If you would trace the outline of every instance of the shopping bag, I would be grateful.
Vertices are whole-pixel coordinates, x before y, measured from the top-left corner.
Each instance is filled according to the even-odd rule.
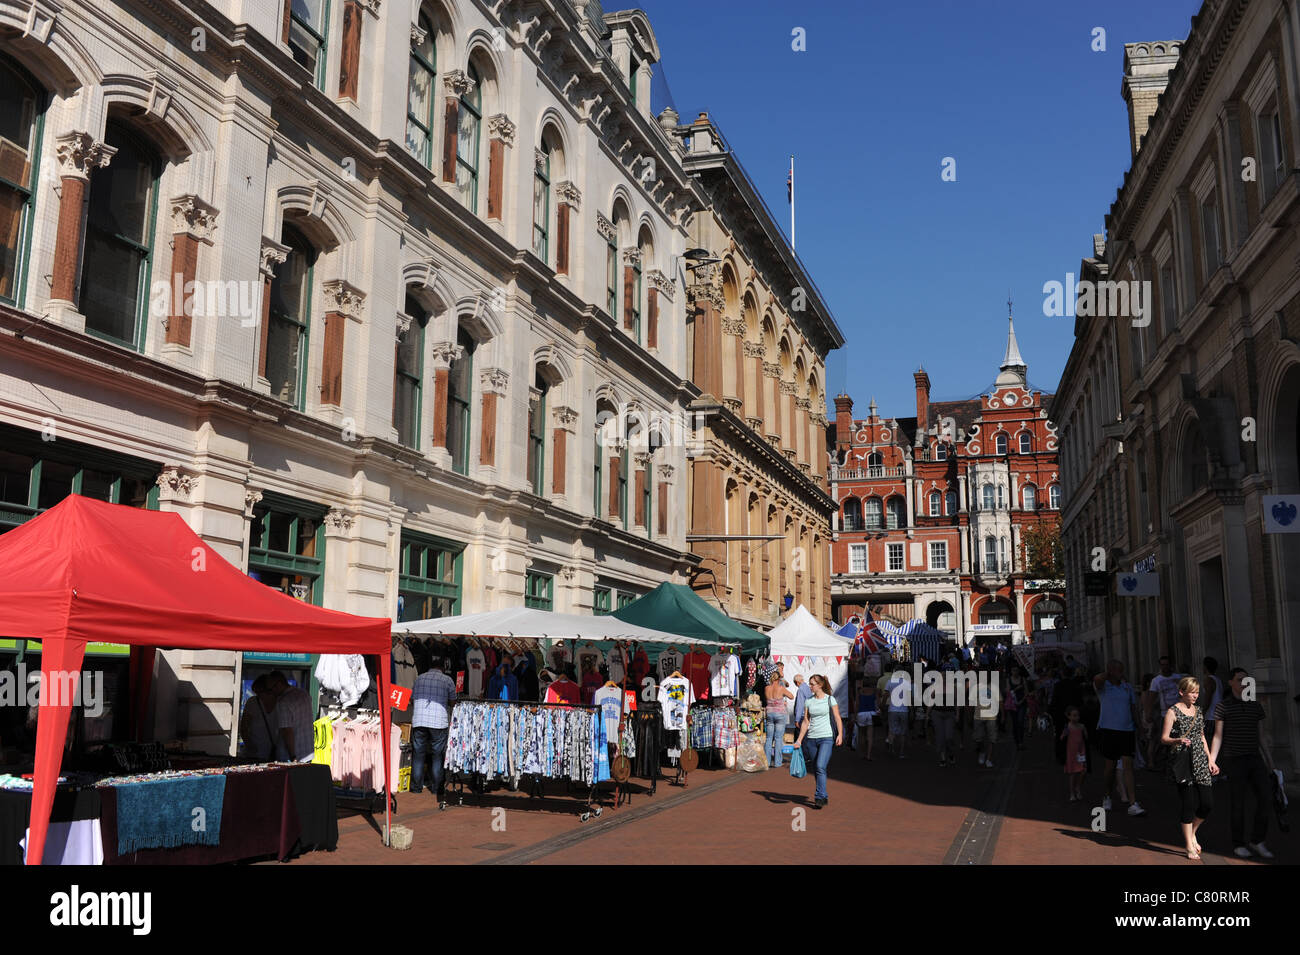
[[[795,778],[804,778],[807,774],[804,757],[801,748],[795,748],[791,754],[790,767],[790,775]]]

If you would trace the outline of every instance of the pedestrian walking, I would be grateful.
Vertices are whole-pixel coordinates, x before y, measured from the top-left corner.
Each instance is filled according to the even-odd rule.
[[[1022,667],[1012,666],[1007,681],[1007,693],[1004,707],[1007,711],[1017,749],[1023,749],[1025,734],[1025,720],[1028,710],[1029,685]]]
[[[777,671],[764,689],[765,707],[765,716],[764,720],[769,768],[781,768],[784,742],[784,734],[788,719],[787,700],[795,700],[795,695],[788,687],[783,678],[783,665],[777,664]]]
[[[1271,773],[1275,772],[1265,728],[1265,711],[1258,701],[1245,698],[1249,672],[1239,666],[1231,671],[1228,683],[1230,691],[1218,705],[1215,714],[1218,725],[1210,752],[1211,767],[1225,771],[1228,777],[1232,839],[1237,857],[1248,858],[1253,854],[1265,859],[1273,859],[1273,854],[1263,842],[1267,834],[1269,809],[1272,802]],[[1250,834],[1247,839],[1245,823],[1248,793],[1253,793],[1255,805]],[[1220,768],[1219,759],[1222,751],[1224,762]]]
[[[910,701],[912,694],[911,679],[901,666],[895,669],[885,688],[885,697],[888,702],[888,727],[886,744],[894,755],[900,759],[905,758]]]
[[[863,679],[858,692],[855,734],[855,740],[865,738],[865,748],[860,755],[869,761],[873,759],[872,753],[874,745],[874,727],[877,710],[877,701],[874,682],[868,677]]]
[[[999,676],[997,670],[985,669],[977,674],[978,684],[987,687],[987,697],[981,696],[973,710],[973,723],[972,740],[977,753],[978,766],[993,768],[994,764],[992,759],[993,749],[998,737],[998,720],[1002,695]]]
[[[1133,763],[1136,751],[1136,730],[1139,720],[1138,703],[1135,690],[1124,678],[1124,666],[1119,660],[1113,659],[1108,664],[1106,672],[1097,674],[1093,682],[1100,704],[1098,727],[1099,742],[1105,762],[1105,793],[1102,807],[1108,812],[1112,807],[1111,793],[1118,783],[1121,788],[1119,794],[1122,800],[1132,797],[1127,812],[1134,817],[1147,814],[1137,800],[1133,769]]]
[[[1069,801],[1082,801],[1082,784],[1087,768],[1087,731],[1080,718],[1080,712],[1078,706],[1070,706],[1066,714],[1067,724],[1060,734],[1060,738],[1065,742],[1065,771],[1069,785]]]
[[[827,781],[827,770],[834,746],[842,744],[843,726],[835,697],[831,695],[829,682],[824,675],[814,674],[808,680],[812,693],[805,707],[796,746],[803,746],[805,759],[815,778],[815,806],[819,809],[828,804]]]
[[[1205,738],[1203,714],[1197,705],[1201,684],[1193,677],[1184,677],[1178,682],[1179,698],[1165,711],[1160,739],[1164,745],[1175,748],[1170,763],[1173,780],[1179,791],[1181,803],[1181,822],[1188,859],[1199,860],[1201,848],[1196,834],[1213,808],[1212,776],[1217,773],[1217,767],[1211,761],[1209,748]]]

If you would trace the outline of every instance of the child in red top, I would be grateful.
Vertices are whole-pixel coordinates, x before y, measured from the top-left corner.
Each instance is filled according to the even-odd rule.
[[[1066,714],[1068,722],[1060,737],[1067,740],[1065,770],[1069,784],[1069,801],[1077,801],[1082,799],[1082,781],[1087,768],[1087,735],[1086,728],[1080,721],[1080,713],[1078,707],[1070,707]]]

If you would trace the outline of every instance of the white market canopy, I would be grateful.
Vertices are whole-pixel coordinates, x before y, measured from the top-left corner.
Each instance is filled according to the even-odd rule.
[[[772,656],[790,656],[847,657],[851,651],[853,642],[822,625],[801,603],[784,621],[769,632]]]
[[[718,642],[683,636],[627,623],[613,616],[588,616],[517,607],[487,612],[396,623],[391,630],[395,634],[435,635],[449,637],[461,636],[588,641],[633,641],[652,644],[694,646],[718,646]]]

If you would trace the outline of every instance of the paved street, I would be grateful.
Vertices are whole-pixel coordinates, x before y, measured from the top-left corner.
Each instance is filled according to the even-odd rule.
[[[581,823],[577,799],[529,800],[521,794],[494,792],[477,803],[438,811],[429,796],[400,796],[397,821],[415,830],[414,845],[404,852],[385,849],[369,819],[359,815],[341,821],[339,850],[302,857],[295,865],[376,863],[407,864],[744,863],[753,861],[760,847],[813,852],[822,862],[908,864],[1187,865],[1250,864],[1230,855],[1227,786],[1215,786],[1216,810],[1202,831],[1203,859],[1198,864],[1182,857],[1173,789],[1153,772],[1139,772],[1139,797],[1149,814],[1141,819],[1127,816],[1122,805],[1107,815],[1107,832],[1091,831],[1091,807],[1100,804],[1101,777],[1089,776],[1085,803],[1067,803],[1064,775],[1053,757],[1049,739],[1032,736],[1020,754],[1006,739],[999,743],[993,771],[981,769],[968,749],[957,767],[941,769],[929,746],[911,740],[906,760],[894,760],[880,744],[871,763],[849,749],[838,749],[831,764],[830,805],[820,812],[812,807],[813,780],[791,778],[785,769],[758,774],[697,770],[685,789],[661,782],[656,796],[636,795],[630,804]],[[1280,834],[1273,826],[1268,841],[1280,865],[1300,859],[1295,837]],[[797,832],[795,810],[803,810],[807,830]]]

